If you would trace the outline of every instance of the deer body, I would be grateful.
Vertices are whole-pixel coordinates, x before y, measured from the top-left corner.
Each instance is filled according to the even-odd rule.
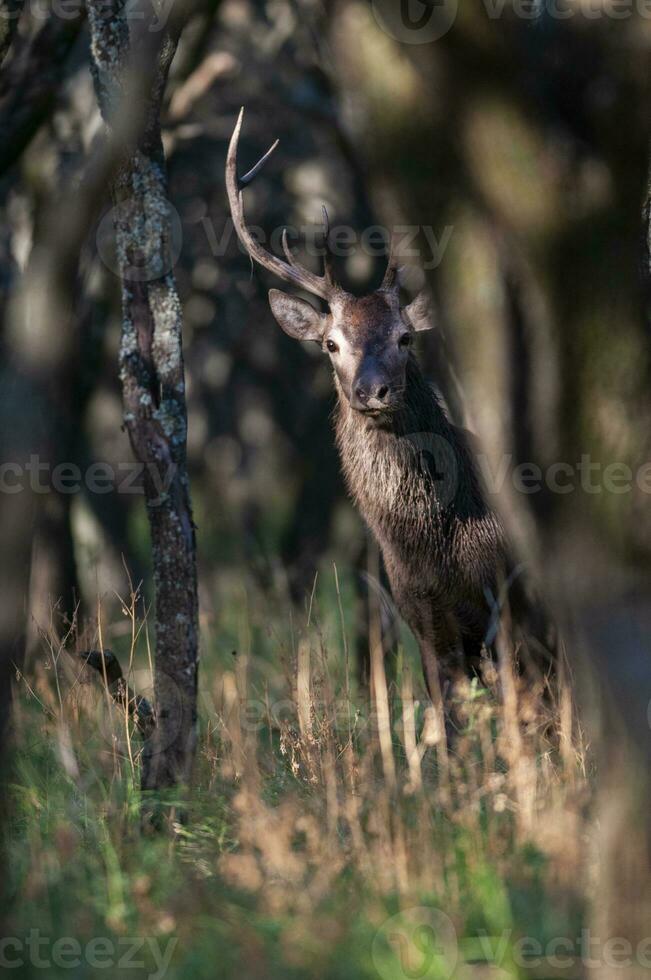
[[[422,374],[412,354],[407,367],[402,409],[383,425],[352,410],[339,385],[335,437],[348,490],[380,546],[395,603],[418,640],[426,681],[431,694],[438,674],[442,681],[451,680],[460,672],[477,663],[492,613],[489,597],[496,594],[497,570],[506,557],[500,524],[483,499],[477,473],[463,433],[450,423],[435,393]]]
[[[328,245],[327,216],[324,209],[326,254],[324,276],[318,276],[296,264],[283,236],[284,261],[264,249],[251,235],[245,223],[241,189],[255,176],[276,145],[240,180],[237,175],[236,158],[242,119],[241,113],[228,149],[226,183],[235,230],[252,258],[282,279],[325,300],[329,311],[319,312],[303,299],[272,289],[269,294],[272,313],[283,330],[293,338],[317,342],[331,359],[338,396],[336,435],[342,465],[350,493],[380,545],[396,604],[418,640],[427,686],[432,697],[438,696],[442,686],[478,660],[491,615],[490,594],[494,595],[505,552],[501,527],[483,498],[476,470],[464,434],[450,423],[434,391],[421,374],[411,348],[415,332],[432,327],[427,298],[423,293],[402,307],[397,272],[391,258],[381,287],[370,295],[356,298],[334,283]]]

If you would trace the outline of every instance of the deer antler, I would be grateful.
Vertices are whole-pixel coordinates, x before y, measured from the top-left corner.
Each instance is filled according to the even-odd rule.
[[[400,287],[399,277],[400,269],[397,262],[396,255],[395,235],[392,233],[389,243],[387,266],[382,282],[380,286],[380,290],[386,292],[395,292],[399,291]]]
[[[324,214],[326,253],[324,263],[324,276],[318,276],[296,263],[291,253],[287,240],[286,230],[283,231],[282,244],[287,262],[270,253],[257,242],[247,228],[244,214],[242,188],[251,183],[279,144],[277,139],[256,165],[241,178],[237,177],[237,153],[244,110],[242,107],[230,142],[226,163],[226,185],[234,227],[239,239],[246,249],[250,257],[285,281],[314,294],[329,303],[337,289],[332,276],[331,253],[328,239],[329,231],[327,212],[323,208]]]

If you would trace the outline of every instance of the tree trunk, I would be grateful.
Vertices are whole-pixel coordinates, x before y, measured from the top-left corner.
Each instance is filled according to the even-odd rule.
[[[100,107],[109,129],[115,131],[119,113],[142,112],[140,136],[135,145],[125,146],[124,160],[113,181],[114,218],[123,312],[120,362],[125,424],[135,456],[145,467],[144,485],[152,542],[156,606],[155,630],[156,640],[155,691],[156,728],[143,753],[142,787],[147,790],[168,787],[189,780],[195,745],[198,653],[198,614],[195,537],[186,464],[186,412],[181,330],[181,310],[172,269],[172,246],[163,148],[160,135],[159,110],[177,40],[169,32],[151,49],[157,35],[147,32],[146,20],[133,19],[130,31],[124,5],[120,0],[89,0],[94,82]],[[143,62],[152,72],[138,89],[146,101],[125,97],[137,70],[144,79]]]
[[[651,162],[650,162],[647,182],[646,195],[643,207],[643,267],[642,272],[644,283],[645,312],[648,326],[651,327]],[[651,142],[650,144],[650,159],[651,157]]]

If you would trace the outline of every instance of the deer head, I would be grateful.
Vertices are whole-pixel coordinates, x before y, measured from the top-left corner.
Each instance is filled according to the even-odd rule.
[[[307,301],[276,289],[270,289],[269,298],[272,313],[283,330],[294,339],[316,341],[330,357],[339,389],[354,410],[370,417],[383,416],[399,408],[406,381],[406,371],[414,332],[431,328],[428,296],[422,292],[407,306],[401,307],[399,278],[392,250],[381,287],[369,295],[357,297],[343,290],[333,279],[327,212],[323,209],[325,250],[323,275],[319,276],[302,267],[294,260],[288,245],[286,231],[282,234],[282,245],[286,261],[270,253],[255,240],[246,226],[243,207],[242,189],[254,179],[278,145],[278,139],[254,167],[240,179],[237,174],[237,153],[243,115],[241,111],[229,145],[226,166],[226,184],[232,218],[237,235],[251,258],[286,282],[321,298],[327,305],[327,312],[319,312]]]

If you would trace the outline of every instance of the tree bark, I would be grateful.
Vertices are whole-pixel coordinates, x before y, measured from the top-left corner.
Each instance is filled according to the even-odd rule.
[[[160,131],[159,114],[168,72],[176,47],[176,38],[168,31],[163,36],[147,33],[146,21],[135,19],[129,26],[124,4],[118,0],[88,0],[95,87],[102,114],[110,130],[114,130],[120,113],[134,111],[129,94],[130,83],[145,64],[152,68],[146,84],[137,87],[146,102],[134,108],[142,113],[139,139],[124,147],[124,159],[112,183],[118,264],[122,294],[122,331],[120,361],[125,426],[136,458],[145,466],[144,486],[151,533],[154,572],[156,657],[155,674],[156,727],[143,752],[142,789],[160,789],[189,781],[196,740],[196,707],[198,656],[198,613],[195,536],[186,463],[186,435],[187,425],[181,331],[182,317],[172,267],[171,238],[164,155]]]
[[[643,248],[642,257],[643,265],[642,272],[644,284],[645,313],[648,327],[651,327],[651,141],[649,147],[649,159],[650,159],[645,199],[642,212],[643,226]]]

